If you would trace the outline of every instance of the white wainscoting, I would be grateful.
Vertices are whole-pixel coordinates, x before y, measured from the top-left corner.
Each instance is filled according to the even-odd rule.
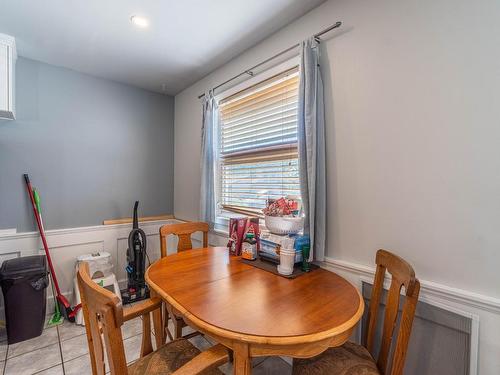
[[[114,267],[114,272],[122,288],[126,285],[126,252],[128,245],[128,236],[131,229],[131,224],[118,224],[51,230],[45,231],[52,259],[62,293],[71,301],[73,293],[73,284],[75,273],[75,264],[77,256],[100,251],[106,251],[111,254]],[[13,233],[0,236],[0,263],[5,260],[17,257],[40,254],[44,254],[42,243],[38,232],[27,232],[23,233]],[[161,221],[141,222],[140,227],[147,235],[147,252],[152,262],[160,258],[159,229],[161,225],[181,222],[178,220],[170,219]],[[166,243],[170,253],[175,246],[176,239],[171,236]],[[52,308],[52,292],[49,287],[47,312]],[[3,320],[3,300],[0,312]]]
[[[498,299],[424,280],[420,280],[421,284],[421,290],[419,299],[427,303],[455,313],[472,319],[471,352],[470,375],[485,374],[497,374],[499,368],[497,334],[500,330],[500,300]],[[330,258],[326,258],[322,267],[337,273],[346,278],[360,289],[363,281],[372,283],[375,275],[375,267],[368,266]],[[387,287],[390,279],[386,279]]]

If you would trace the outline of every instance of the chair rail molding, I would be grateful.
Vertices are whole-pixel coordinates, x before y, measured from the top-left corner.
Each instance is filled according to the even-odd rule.
[[[429,281],[419,279],[421,286],[421,299],[425,298],[429,300],[446,304],[446,301],[456,303],[460,305],[472,307],[484,310],[496,314],[500,314],[500,299],[468,291]],[[342,271],[359,277],[360,281],[373,280],[375,273],[375,267],[355,263],[342,260],[337,260],[327,256],[321,266],[326,269],[334,271]]]

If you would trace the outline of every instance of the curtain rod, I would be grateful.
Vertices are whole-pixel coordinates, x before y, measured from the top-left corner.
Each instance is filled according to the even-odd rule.
[[[298,43],[276,54],[269,58],[246,70],[232,77],[218,85],[212,88],[214,91],[219,88],[236,79],[242,76],[247,75],[254,76],[253,70],[273,60],[278,57],[287,53],[298,47],[299,47],[300,43]],[[314,35],[314,36],[318,41],[321,36],[330,31],[341,26],[343,22],[336,22],[336,23],[328,27]],[[203,93],[198,96],[198,99],[204,98],[205,94]]]

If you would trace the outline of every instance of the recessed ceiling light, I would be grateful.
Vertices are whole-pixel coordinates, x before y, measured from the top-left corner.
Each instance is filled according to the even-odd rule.
[[[130,19],[133,24],[139,27],[144,28],[145,28],[149,26],[149,21],[147,18],[135,15],[132,15]]]

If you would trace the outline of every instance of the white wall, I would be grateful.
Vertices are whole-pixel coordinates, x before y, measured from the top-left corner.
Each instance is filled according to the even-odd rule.
[[[500,247],[500,107],[497,103],[500,89],[500,2],[492,0],[473,1],[463,0],[384,0],[371,2],[358,0],[330,0],[179,94],[175,97],[175,146],[174,211],[177,218],[197,220],[199,200],[199,159],[201,116],[200,93],[306,37],[340,20],[344,26],[323,43],[322,65],[325,83],[327,132],[328,218],[328,255],[331,261],[347,262],[361,266],[373,265],[375,251],[379,248],[391,249],[411,262],[422,279],[499,303],[500,293],[499,251]],[[499,350],[500,345],[491,332],[500,331],[498,311],[481,319],[479,367],[481,374],[500,374]]]

